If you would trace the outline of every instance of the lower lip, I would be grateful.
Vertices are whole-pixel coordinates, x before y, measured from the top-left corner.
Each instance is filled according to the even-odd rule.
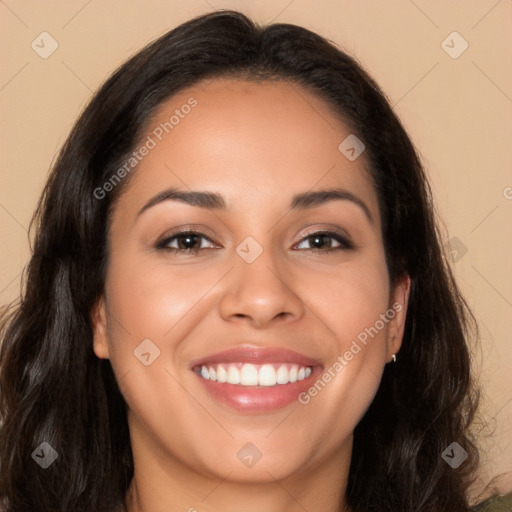
[[[312,384],[317,375],[321,372],[321,368],[313,367],[310,376],[300,381],[294,383],[282,384],[268,387],[264,386],[252,387],[218,382],[206,379],[196,374],[210,394],[218,401],[229,406],[234,409],[243,412],[264,412],[279,409],[298,401],[299,394],[306,391]]]

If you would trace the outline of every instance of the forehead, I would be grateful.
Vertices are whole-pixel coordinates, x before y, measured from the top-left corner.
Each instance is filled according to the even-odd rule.
[[[261,200],[281,202],[295,194],[317,188],[342,187],[365,197],[375,218],[379,218],[376,198],[364,153],[354,161],[349,160],[340,149],[340,144],[352,134],[349,128],[333,111],[327,103],[298,84],[280,80],[258,82],[223,78],[203,81],[178,93],[161,105],[147,125],[141,141],[150,141],[151,148],[138,164],[126,192],[132,198],[138,194],[157,193],[165,187],[217,191],[227,198],[228,208],[236,199],[243,199],[245,207],[261,205]]]

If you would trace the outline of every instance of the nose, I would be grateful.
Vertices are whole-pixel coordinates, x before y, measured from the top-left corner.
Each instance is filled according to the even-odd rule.
[[[229,274],[228,281],[220,302],[220,314],[224,320],[232,322],[245,322],[258,329],[264,328],[275,322],[293,322],[298,320],[304,315],[305,305],[293,289],[290,276],[284,270],[284,263],[280,265],[281,272],[278,272],[270,250],[265,250],[253,263],[247,263],[236,255],[235,268]]]

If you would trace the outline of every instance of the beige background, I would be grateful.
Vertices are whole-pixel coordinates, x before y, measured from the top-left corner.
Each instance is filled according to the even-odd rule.
[[[481,326],[482,346],[475,349],[475,363],[484,390],[483,464],[481,472],[482,483],[501,473],[500,489],[512,489],[512,344],[512,256],[512,174],[512,72],[512,0],[489,1],[356,0],[260,0],[255,2],[219,0],[77,1],[4,0],[0,2],[1,69],[0,74],[1,152],[0,197],[0,302],[4,304],[18,297],[20,274],[29,257],[27,228],[50,165],[77,115],[103,80],[128,56],[164,32],[191,17],[220,8],[238,8],[261,22],[288,22],[302,25],[331,39],[356,56],[383,87],[419,149],[432,182],[446,240],[467,250],[454,265],[456,276]],[[58,48],[47,60],[40,57],[30,45],[45,30],[58,42]],[[470,46],[457,58],[450,57],[441,44],[455,30]],[[465,43],[453,35],[446,43],[454,53]]]

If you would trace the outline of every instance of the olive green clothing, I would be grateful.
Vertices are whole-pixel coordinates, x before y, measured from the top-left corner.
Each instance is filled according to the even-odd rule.
[[[474,512],[512,512],[512,492],[508,494],[501,496],[496,496],[488,499],[478,505],[474,508]]]

